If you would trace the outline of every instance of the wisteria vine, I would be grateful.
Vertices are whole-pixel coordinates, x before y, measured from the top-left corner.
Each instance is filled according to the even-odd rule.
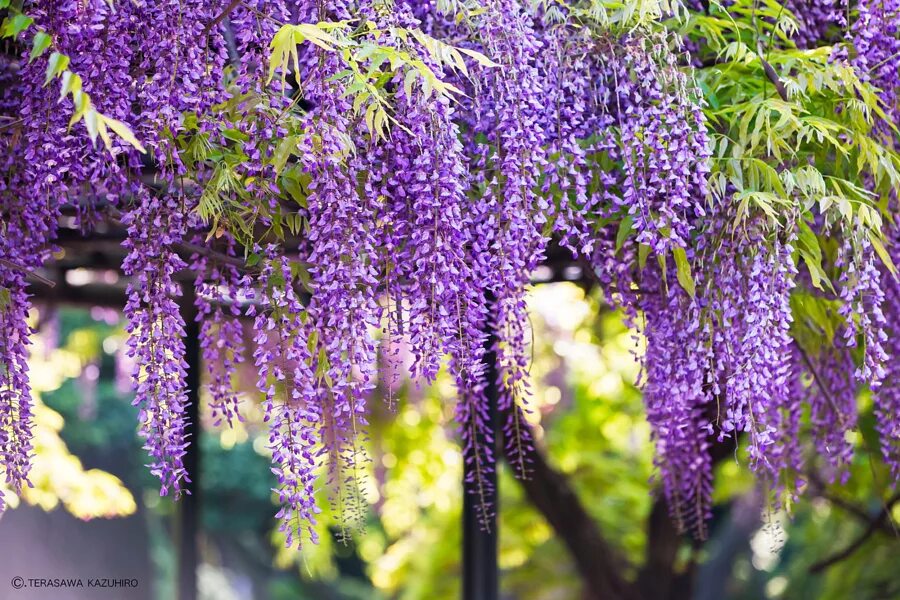
[[[900,167],[895,125],[900,117],[900,4],[894,0],[765,3],[634,0],[627,2],[527,2],[523,0],[288,0],[59,3],[31,0],[3,9],[0,119],[0,462],[6,485],[18,494],[27,484],[31,452],[31,394],[28,381],[29,279],[50,265],[60,229],[90,233],[97,225],[122,231],[128,289],[128,349],[141,435],[163,494],[181,495],[190,479],[181,461],[186,449],[185,298],[194,298],[210,413],[217,425],[242,420],[239,368],[255,368],[278,486],[280,527],[290,545],[315,538],[317,481],[322,478],[346,536],[365,512],[367,409],[378,387],[379,347],[391,362],[403,346],[411,357],[409,377],[431,383],[445,367],[459,389],[456,414],[470,487],[487,522],[489,476],[502,453],[520,477],[529,477],[531,336],[526,301],[532,274],[556,246],[571,253],[646,342],[641,378],[661,486],[677,524],[702,536],[711,508],[714,445],[740,447],[775,501],[801,493],[806,470],[822,470],[829,481],[844,477],[854,449],[843,432],[858,426],[857,394],[863,385],[872,390],[883,455],[895,481],[900,477],[900,382],[896,367],[900,297],[895,269],[900,231],[895,225]],[[491,423],[488,388],[496,387],[502,424]],[[754,24],[730,29],[726,11]],[[805,434],[818,452],[805,452]]]

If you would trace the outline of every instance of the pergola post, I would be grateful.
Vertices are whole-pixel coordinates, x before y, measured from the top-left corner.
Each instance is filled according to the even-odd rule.
[[[495,469],[483,477],[489,485],[485,500],[492,509],[486,523],[481,523],[479,500],[467,490],[465,481],[469,478],[473,465],[464,461],[463,488],[463,536],[462,553],[463,571],[462,594],[463,600],[497,600],[499,596],[499,580],[497,554],[498,536],[496,515],[499,510],[498,484],[496,471],[499,467],[499,456],[495,451]],[[487,401],[487,414],[496,446],[499,442],[500,432],[498,425],[498,399],[496,354],[493,348],[497,337],[490,330],[485,345],[486,386],[484,394]],[[479,444],[488,443],[482,439]]]
[[[200,434],[201,430],[199,404],[200,370],[202,366],[199,338],[199,325],[196,321],[196,310],[194,306],[195,294],[193,286],[185,285],[182,299],[181,310],[185,325],[185,360],[187,364],[186,380],[188,405],[186,411],[188,422],[186,430],[189,442],[184,459],[184,465],[192,481],[184,486],[188,494],[183,495],[178,504],[177,547],[177,600],[194,600],[198,597],[197,572],[199,561],[198,549],[200,520]]]

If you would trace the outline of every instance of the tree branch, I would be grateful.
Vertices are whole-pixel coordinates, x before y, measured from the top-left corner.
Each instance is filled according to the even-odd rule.
[[[825,570],[831,566],[849,557],[857,550],[876,532],[880,529],[884,523],[890,516],[890,512],[893,505],[900,501],[900,493],[888,500],[881,510],[869,523],[866,529],[852,542],[842,550],[812,565],[809,569],[809,573],[819,573]]]
[[[811,487],[815,488],[815,493],[820,497],[826,500],[833,505],[856,517],[866,524],[870,523],[872,517],[870,513],[862,507],[836,494],[829,492],[825,483],[819,475],[814,470],[806,473],[808,479]],[[886,519],[880,523],[879,527],[884,533],[891,534],[895,534],[896,530],[894,521],[889,515]]]
[[[586,587],[586,598],[597,600],[631,600],[639,597],[636,590],[622,577],[626,564],[602,536],[594,520],[585,509],[564,475],[554,469],[536,448],[528,447],[524,452],[530,467],[530,478],[519,480],[529,500],[554,529],[570,552]],[[502,443],[505,458],[510,462],[507,440],[504,432]],[[502,422],[509,414],[508,410],[500,416]],[[515,406],[514,410],[522,410]]]

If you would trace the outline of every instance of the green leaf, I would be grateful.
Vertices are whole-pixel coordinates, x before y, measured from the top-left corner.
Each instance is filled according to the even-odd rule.
[[[284,168],[290,156],[297,147],[299,136],[291,135],[281,139],[273,153],[271,164],[273,165],[276,175],[280,174]]]
[[[295,275],[300,279],[301,283],[306,290],[310,292],[312,291],[312,281],[307,264],[300,262],[292,263],[292,270],[295,271]]]
[[[618,254],[624,243],[632,233],[634,230],[634,223],[633,219],[630,215],[626,215],[620,222],[617,234],[615,246],[615,252]]]
[[[51,55],[48,64],[46,73],[45,86],[49,84],[54,79],[62,74],[68,67],[70,60],[68,56],[55,51]]]
[[[684,248],[680,247],[676,247],[672,250],[675,261],[678,281],[681,286],[688,294],[691,298],[695,297],[696,293],[694,280],[691,271],[691,267],[686,255]]]
[[[245,133],[237,129],[230,128],[225,130],[221,133],[223,133],[224,137],[232,141],[239,142],[245,142],[249,140],[249,136]]]
[[[714,109],[719,109],[721,105],[717,96],[714,90],[712,90],[706,82],[701,79],[698,83],[700,88],[707,100],[710,106]]]
[[[29,55],[29,64],[44,53],[50,46],[52,42],[52,39],[50,35],[43,31],[39,31],[35,35],[33,39],[31,51]]]
[[[307,194],[304,187],[309,183],[309,175],[304,173],[298,173],[296,169],[290,169],[283,174],[280,180],[281,186],[291,199],[304,208],[307,208]]]
[[[67,127],[71,128],[76,123],[83,118],[86,112],[91,108],[91,104],[89,96],[82,91],[78,90],[79,91],[73,91],[72,96],[75,109]]]
[[[0,28],[0,37],[9,37],[16,38],[34,22],[33,18],[21,13],[19,13],[11,17],[7,17]]]
[[[500,67],[501,65],[493,61],[485,55],[479,52],[465,48],[457,48],[457,50],[475,59],[478,64],[485,67],[492,68]]]
[[[110,136],[107,128],[105,119],[102,114],[97,113],[97,131],[104,144],[104,145],[107,150],[112,150],[112,140]]]
[[[800,248],[800,254],[810,273],[812,283],[814,287],[824,291],[826,286],[829,290],[834,291],[833,285],[821,265],[821,257],[813,256],[807,249]],[[823,282],[825,285],[823,288]]]
[[[83,119],[88,132],[88,134],[92,142],[95,142],[99,132],[99,117],[97,111],[91,108],[84,112]]]
[[[645,244],[639,244],[638,249],[638,265],[640,270],[642,270],[646,267],[646,262],[650,252],[650,246]]]
[[[821,260],[822,254],[818,239],[815,234],[806,222],[800,222],[798,240],[802,247],[808,250],[812,256]]]
[[[897,270],[889,254],[886,250],[880,239],[875,234],[870,234],[869,237],[870,242],[882,261],[892,274],[897,275]]]
[[[76,93],[81,93],[82,89],[82,80],[80,76],[67,70],[63,72],[61,79],[61,85],[59,101],[63,101],[69,93],[72,93],[74,98]]]
[[[119,137],[124,141],[136,148],[140,153],[146,153],[145,149],[130,129],[125,123],[109,117],[102,117],[106,125]]]

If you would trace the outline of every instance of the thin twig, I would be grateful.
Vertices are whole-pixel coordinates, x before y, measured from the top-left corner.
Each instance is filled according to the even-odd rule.
[[[808,368],[813,377],[814,381],[822,392],[837,417],[839,426],[846,427],[847,425],[842,413],[838,407],[836,402],[833,397],[829,388],[825,385],[814,366],[810,358],[804,349],[798,344],[795,345]]]
[[[176,242],[173,247],[183,252],[194,253],[210,258],[216,261],[231,265],[244,270],[249,269],[245,261],[237,257],[231,256],[225,254],[206,247],[186,242]]]
[[[771,64],[767,61],[768,51],[763,50],[759,27],[756,14],[757,7],[757,3],[754,2],[751,18],[755,32],[755,36],[757,55],[766,76],[773,84],[778,94],[783,101],[788,101],[788,95],[785,87],[779,76]]]
[[[0,259],[0,264],[12,269],[22,272],[49,287],[55,287],[55,282],[42,276],[37,273],[8,260],[4,259]]]
[[[842,550],[821,561],[813,564],[809,569],[809,573],[818,573],[847,558],[859,549],[875,532],[879,530],[884,522],[890,515],[891,507],[900,500],[900,494],[897,494],[887,502],[880,512],[870,521],[868,526],[861,535]]]
[[[788,101],[789,99],[787,91],[777,72],[767,60],[761,56],[758,57],[762,65],[764,72],[770,81],[773,83],[776,90],[783,101]]]
[[[0,125],[0,131],[13,127],[19,124],[24,122],[24,119],[20,118],[11,121],[8,123]]]
[[[241,2],[241,0],[232,0],[232,2],[217,16],[205,26],[201,33],[201,37],[205,37],[210,31],[231,13]]]
[[[225,264],[229,264],[245,271],[249,268],[245,261],[239,257],[231,256],[204,246],[182,241],[171,244],[173,248],[183,253],[195,253]],[[127,225],[121,220],[122,216],[121,212],[116,209],[110,207],[107,211],[108,219],[112,224],[127,229]]]
[[[806,475],[809,480],[811,486],[815,489],[815,493],[820,497],[826,500],[831,504],[856,517],[863,522],[868,524],[873,516],[865,508],[858,505],[849,500],[827,490],[827,485],[817,473],[813,471],[807,471]],[[881,530],[889,534],[896,534],[892,518],[889,523],[881,523]]]

